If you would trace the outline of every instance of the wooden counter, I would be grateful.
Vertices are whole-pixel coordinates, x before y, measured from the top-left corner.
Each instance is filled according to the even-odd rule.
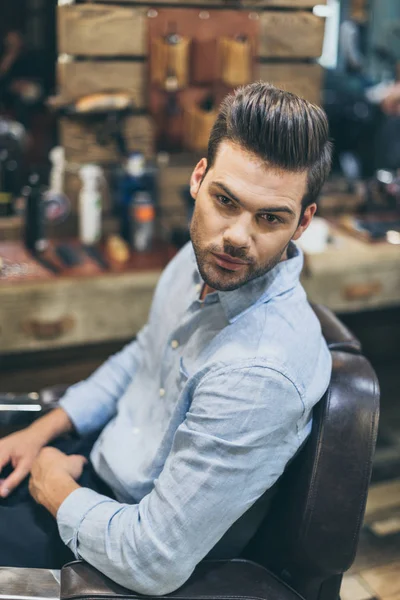
[[[153,293],[162,269],[162,260],[166,261],[166,256],[149,268],[118,273],[100,273],[95,275],[75,277],[70,276],[54,277],[44,280],[13,283],[0,280],[0,354],[58,348],[128,339],[134,336],[146,321]],[[335,229],[332,242],[324,253],[307,256],[302,281],[311,301],[321,303],[340,313],[396,306],[400,306],[400,246],[385,244],[367,244]]]
[[[367,243],[333,227],[332,232],[332,242],[324,253],[307,256],[302,276],[302,282],[311,301],[324,304],[336,312],[351,312],[396,306],[400,306],[400,245],[394,245],[387,243]]]

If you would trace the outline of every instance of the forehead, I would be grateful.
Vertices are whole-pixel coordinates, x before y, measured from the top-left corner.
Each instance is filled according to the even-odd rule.
[[[307,171],[294,172],[275,169],[270,167],[260,158],[250,153],[239,146],[225,141],[220,144],[213,166],[209,172],[209,181],[218,181],[224,183],[235,195],[244,200],[259,199],[265,201],[269,199],[275,201],[280,200],[289,202],[294,209],[294,205],[300,205],[307,188]]]

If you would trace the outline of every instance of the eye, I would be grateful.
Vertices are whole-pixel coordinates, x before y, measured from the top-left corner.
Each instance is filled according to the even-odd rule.
[[[266,213],[259,216],[268,223],[273,224],[282,223],[282,220],[278,217],[275,215]]]
[[[235,206],[234,205],[231,199],[225,196],[221,195],[217,195],[216,197],[219,204],[223,207],[229,208],[233,208]]]

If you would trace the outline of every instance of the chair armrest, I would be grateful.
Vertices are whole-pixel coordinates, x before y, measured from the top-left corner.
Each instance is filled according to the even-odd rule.
[[[39,393],[21,394],[15,394],[11,393],[5,394],[0,394],[0,438],[1,438],[15,431],[25,428],[35,420],[53,409],[57,407],[59,401],[69,387],[62,384],[42,389]]]
[[[60,571],[51,569],[33,568],[6,567],[0,566],[0,598],[3,600],[26,600],[30,599],[35,600],[58,600],[60,596]]]
[[[180,588],[165,597],[183,600],[226,600],[230,599],[285,600],[303,600],[302,597],[260,565],[246,560],[236,559],[230,560],[205,561],[199,564],[187,582]],[[64,566],[61,572],[61,600],[83,600],[87,598],[106,599],[116,599],[133,600],[146,597],[124,588],[113,582],[90,565],[82,561],[75,561]]]
[[[326,341],[330,350],[341,351],[356,354],[360,354],[362,350],[361,343],[354,335],[336,316],[330,309],[320,304],[311,304],[313,310],[320,322],[321,326],[322,334]]]

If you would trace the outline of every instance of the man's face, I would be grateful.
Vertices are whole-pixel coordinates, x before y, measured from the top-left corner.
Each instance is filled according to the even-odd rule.
[[[191,178],[191,193],[195,201],[195,208],[191,224],[191,237],[200,273],[207,286],[220,291],[229,291],[238,288],[247,282],[266,273],[286,257],[286,250],[290,241],[298,239],[309,224],[316,209],[316,204],[308,206],[301,218],[301,203],[307,187],[307,172],[296,173],[269,169],[261,159],[247,152],[237,145],[225,141],[220,144],[214,164],[204,177],[207,163],[204,157],[196,166]]]

